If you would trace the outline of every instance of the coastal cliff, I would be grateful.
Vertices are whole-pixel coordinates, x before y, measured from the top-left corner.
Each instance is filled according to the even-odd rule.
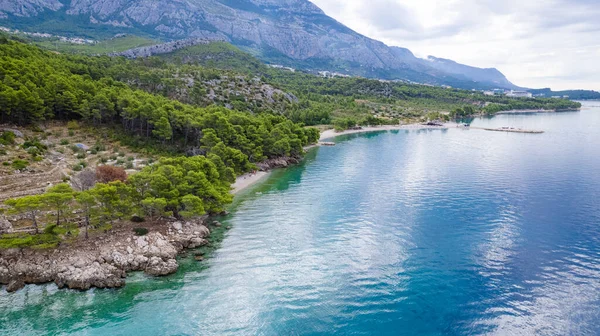
[[[124,286],[127,272],[136,271],[143,271],[147,274],[155,276],[167,275],[176,272],[178,268],[176,256],[186,250],[209,244],[207,238],[210,234],[207,222],[207,216],[193,221],[182,222],[174,221],[156,226],[146,235],[138,236],[128,227],[115,228],[110,232],[88,240],[80,240],[71,245],[64,245],[52,250],[24,248],[0,250],[0,284],[6,285],[6,290],[10,292],[18,290],[26,284],[40,284],[54,282],[60,288],[87,290],[93,287],[102,288],[111,288]]]

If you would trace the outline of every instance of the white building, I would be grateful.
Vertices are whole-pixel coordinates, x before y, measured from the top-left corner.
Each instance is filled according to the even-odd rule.
[[[533,97],[532,93],[524,91],[516,91],[512,90],[506,94],[507,97],[522,98],[531,98]]]

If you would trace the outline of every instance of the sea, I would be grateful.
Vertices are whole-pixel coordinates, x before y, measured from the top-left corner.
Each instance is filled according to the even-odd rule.
[[[238,195],[222,225],[232,226],[218,248],[205,262],[182,257],[180,270],[171,276],[155,278],[139,273],[130,275],[123,289],[59,290],[54,284],[29,286],[15,293],[0,292],[0,335],[450,335],[600,335],[600,102],[585,102],[582,111],[501,115],[469,121],[473,127],[509,127],[543,130],[543,134],[492,132],[480,129],[450,128],[443,130],[400,130],[348,135],[335,138],[336,146],[312,149],[300,165],[273,172],[266,180]]]

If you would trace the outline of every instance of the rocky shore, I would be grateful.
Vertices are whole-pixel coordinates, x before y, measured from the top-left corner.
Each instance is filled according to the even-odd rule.
[[[5,285],[8,292],[19,290],[27,284],[40,284],[54,282],[60,288],[86,290],[92,288],[112,288],[124,286],[127,272],[141,271],[153,276],[161,276],[175,273],[178,268],[176,257],[187,249],[192,249],[208,244],[207,238],[210,234],[208,215],[192,221],[173,221],[150,224],[146,223],[141,227],[149,227],[149,233],[138,237],[132,230],[132,225],[117,225],[109,232],[86,240],[80,239],[71,244],[66,244],[54,249],[42,249],[20,248],[0,250],[0,285]],[[264,172],[277,168],[284,168],[300,162],[301,157],[280,157],[257,164],[259,171]],[[252,184],[255,179],[248,179],[242,188]]]
[[[143,271],[149,275],[160,276],[176,272],[178,268],[176,257],[186,249],[191,249],[208,244],[207,237],[211,234],[206,224],[207,217],[192,221],[172,221],[152,228],[146,235],[138,236],[129,228],[116,228],[110,232],[88,240],[79,240],[75,243],[48,250],[24,249],[14,249],[0,250],[0,284],[6,285],[6,290],[10,292],[18,290],[26,284],[40,284],[54,282],[60,288],[67,288],[85,290],[95,287],[100,288],[111,288],[124,286],[127,271]]]

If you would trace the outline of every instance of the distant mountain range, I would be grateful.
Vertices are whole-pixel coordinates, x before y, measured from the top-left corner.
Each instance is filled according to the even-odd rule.
[[[489,89],[494,88],[519,89],[495,68],[483,69],[460,64],[450,60],[433,57],[425,59],[417,58],[408,49],[390,46],[357,33],[327,15],[319,8],[307,0],[0,0],[0,25],[23,30],[71,36],[79,36],[100,39],[111,37],[120,32],[155,38],[168,41],[195,38],[227,41],[256,56],[264,62],[305,69],[326,70],[367,77],[392,80],[397,79],[426,84],[451,86],[468,89]]]

